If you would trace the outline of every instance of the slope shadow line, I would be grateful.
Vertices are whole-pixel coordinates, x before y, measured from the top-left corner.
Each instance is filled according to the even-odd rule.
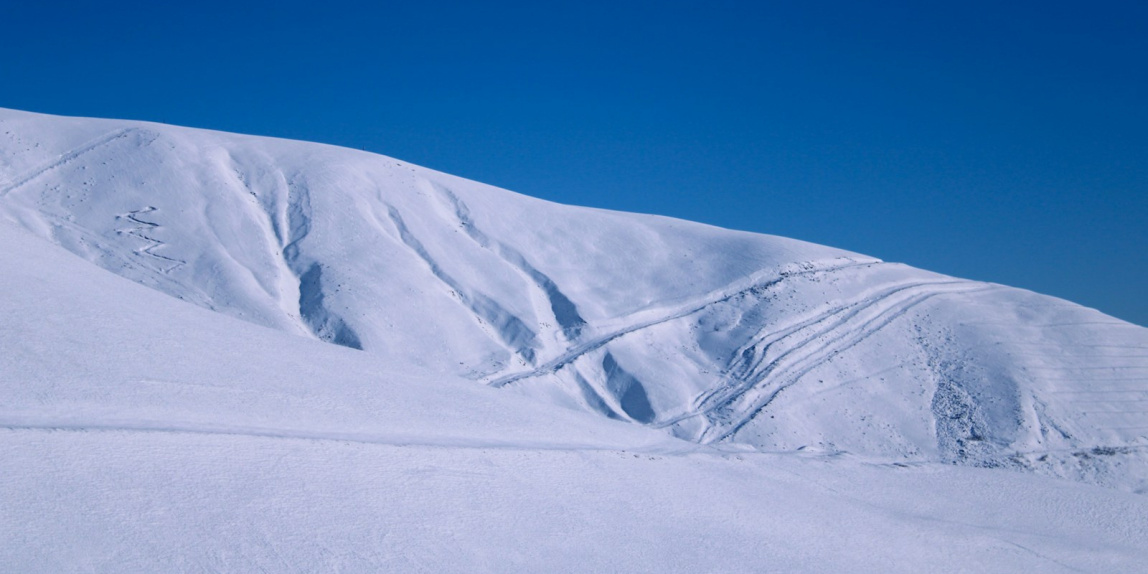
[[[499,341],[528,364],[533,365],[536,359],[537,334],[520,319],[504,308],[492,298],[482,293],[470,291],[444,270],[409,229],[401,215],[395,207],[388,205],[388,215],[398,232],[400,239],[405,246],[427,265],[431,273],[450,290],[469,311],[482,328],[488,332],[493,331],[493,338]]]
[[[72,432],[111,432],[237,436],[282,440],[295,440],[365,444],[400,447],[429,447],[433,448],[550,451],[648,452],[662,454],[683,454],[697,450],[697,445],[683,441],[673,449],[663,444],[610,447],[585,443],[531,442],[529,437],[523,436],[519,442],[474,439],[467,437],[421,437],[401,434],[377,434],[230,425],[173,421],[110,421],[34,420],[17,418],[8,420],[0,419],[0,428],[15,431]]]
[[[323,266],[321,262],[308,260],[302,255],[301,242],[311,233],[312,211],[309,186],[292,180],[286,180],[287,227],[286,242],[281,251],[282,260],[287,270],[295,276],[299,292],[298,311],[303,324],[320,340],[358,350],[364,349],[359,334],[328,304],[323,287]]]
[[[524,255],[512,247],[492,238],[478,228],[470,214],[468,206],[452,190],[424,179],[423,184],[429,187],[433,194],[440,198],[452,213],[454,223],[460,226],[468,238],[481,248],[490,252],[506,263],[538,289],[546,300],[564,338],[569,342],[577,340],[586,324],[575,304],[563,293],[554,281],[531,264]]]

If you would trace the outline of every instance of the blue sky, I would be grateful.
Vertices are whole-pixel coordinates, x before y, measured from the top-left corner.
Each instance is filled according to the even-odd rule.
[[[312,2],[304,3],[0,2],[0,106],[50,113],[139,119],[332,143],[374,151],[546,199],[623,210],[656,213],[827,244],[954,275],[1015,285],[1073,300],[1148,326],[1148,3],[1136,2],[690,2]]]

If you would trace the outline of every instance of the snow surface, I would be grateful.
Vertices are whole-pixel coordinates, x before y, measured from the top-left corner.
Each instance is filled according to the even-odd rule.
[[[831,248],[669,219],[552,204],[379,156],[335,147],[134,122],[65,118],[0,109],[0,386],[0,444],[6,463],[0,486],[0,570],[9,571],[817,571],[1144,571],[1148,553],[1148,331],[1068,302],[997,285],[960,280]]]

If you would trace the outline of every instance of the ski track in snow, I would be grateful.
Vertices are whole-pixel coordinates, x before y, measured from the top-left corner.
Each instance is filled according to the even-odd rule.
[[[138,131],[138,128],[124,128],[115,130],[61,154],[55,158],[12,179],[10,183],[0,186],[0,197],[4,197],[12,191],[53,170],[63,166],[72,161],[92,151]]]
[[[914,307],[935,296],[993,289],[994,285],[962,280],[939,280],[930,282],[912,282],[869,291],[855,301],[821,309],[812,317],[779,326],[747,343],[733,353],[724,382],[710,389],[695,399],[693,408],[686,412],[646,423],[654,428],[666,428],[693,417],[707,416],[706,425],[696,440],[704,444],[721,441],[733,435],[765,408],[782,392],[818,366],[858,344]],[[571,363],[619,338],[653,326],[693,315],[711,306],[751,292],[759,293],[788,278],[816,274],[827,274],[857,266],[889,265],[878,262],[852,262],[844,265],[818,267],[745,287],[721,289],[656,318],[637,322],[577,345],[533,370],[499,377],[487,383],[495,388],[524,380],[555,373]],[[766,363],[770,349],[795,339],[793,344]],[[720,411],[728,411],[729,422],[710,417]]]
[[[666,425],[694,416],[707,415],[723,409],[729,409],[735,418],[728,424],[722,425],[712,421],[699,440],[703,442],[714,442],[733,435],[765,408],[782,392],[799,381],[804,375],[841,353],[855,346],[919,304],[937,295],[994,289],[989,285],[960,280],[954,281],[918,282],[896,286],[882,293],[823,311],[816,318],[782,329],[780,334],[764,344],[756,355],[757,359],[734,374],[728,384],[720,385],[698,401],[696,411],[682,416]],[[762,366],[771,347],[792,337],[802,339]],[[747,353],[735,353],[735,366]],[[821,323],[829,323],[823,328],[817,328]],[[755,349],[755,345],[748,347],[746,351]]]
[[[596,350],[621,337],[640,330],[688,316],[751,291],[763,290],[791,276],[827,273],[847,268],[878,264],[873,261],[853,261],[843,264],[830,264],[825,266],[775,277],[764,282],[759,279],[748,286],[727,287],[677,306],[668,311],[653,311],[646,309],[634,313],[628,318],[611,321],[611,323],[626,323],[636,316],[645,316],[653,313],[658,315],[651,319],[641,319],[577,345],[531,371],[522,372],[501,376],[487,382],[490,386],[498,388],[525,379],[554,373],[586,354]]]
[[[135,250],[136,254],[146,255],[168,264],[168,266],[159,268],[161,272],[168,273],[186,264],[185,261],[155,253],[155,250],[164,247],[166,243],[149,235],[148,232],[161,228],[159,224],[141,219],[140,216],[158,211],[156,207],[148,206],[138,210],[134,210],[124,214],[117,215],[117,219],[124,220],[136,224],[130,227],[116,229],[117,233],[134,237],[144,241],[148,244]]]

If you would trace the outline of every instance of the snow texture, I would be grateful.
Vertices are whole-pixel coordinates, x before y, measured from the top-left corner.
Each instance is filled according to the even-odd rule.
[[[1013,288],[953,278],[832,248],[670,219],[553,204],[368,153],[321,145],[136,122],[65,118],[0,109],[0,289],[4,303],[0,325],[0,445],[7,463],[0,487],[0,570],[11,571],[540,571],[1139,571],[1148,557],[1148,330],[1068,302]]]

